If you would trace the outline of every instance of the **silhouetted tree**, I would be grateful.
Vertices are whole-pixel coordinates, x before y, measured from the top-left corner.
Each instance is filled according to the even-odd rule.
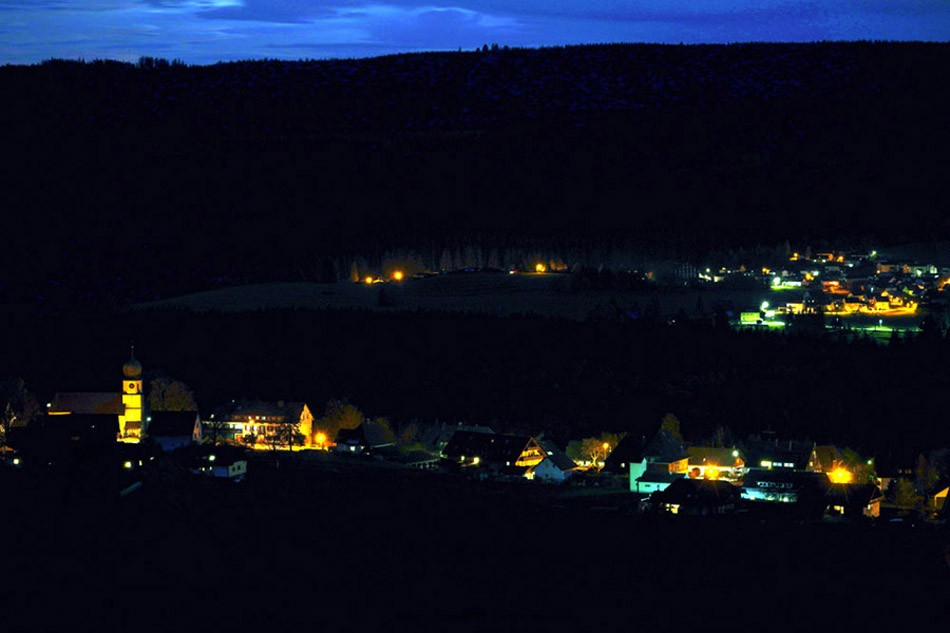
[[[344,400],[331,399],[326,405],[323,416],[314,422],[314,426],[325,433],[330,442],[334,440],[340,429],[355,429],[365,422],[364,414],[355,406]]]
[[[150,411],[197,411],[197,405],[193,391],[182,381],[163,375],[157,375],[150,381],[147,396],[147,405]]]
[[[39,413],[39,406],[36,400],[26,388],[25,382],[20,378],[3,381],[0,385],[0,447],[6,446],[8,438],[15,425],[28,425]]]

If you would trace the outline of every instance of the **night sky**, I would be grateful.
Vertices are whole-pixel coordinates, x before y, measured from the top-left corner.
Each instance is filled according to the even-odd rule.
[[[950,3],[946,0],[435,0],[109,0],[0,0],[0,63],[34,63],[50,58],[135,60],[144,55],[201,64],[237,59],[359,57],[431,50],[469,50],[487,43],[526,47],[594,43],[639,42],[670,43],[721,43],[745,41],[797,41],[870,39],[945,41],[950,38]]]

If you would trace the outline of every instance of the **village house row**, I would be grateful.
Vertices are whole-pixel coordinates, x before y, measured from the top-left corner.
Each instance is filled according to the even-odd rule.
[[[4,464],[19,468],[74,458],[97,446],[116,446],[120,465],[130,481],[158,455],[171,454],[195,472],[239,480],[247,475],[247,451],[328,451],[354,457],[371,457],[407,467],[450,472],[481,480],[547,483],[623,488],[641,499],[641,509],[680,514],[727,514],[758,503],[793,508],[803,515],[876,518],[881,516],[885,489],[913,475],[909,467],[885,466],[876,468],[873,460],[848,470],[837,447],[771,437],[751,439],[740,447],[688,445],[677,430],[663,424],[652,438],[625,436],[613,445],[607,442],[579,458],[576,444],[563,450],[548,439],[498,433],[484,425],[434,424],[410,447],[398,446],[391,431],[379,422],[364,421],[354,428],[341,428],[331,437],[317,427],[307,403],[234,400],[204,421],[196,411],[148,411],[144,396],[141,364],[133,355],[123,366],[120,392],[59,392],[47,406],[46,415],[20,432],[19,439],[2,448]],[[950,507],[945,504],[950,482],[937,479],[925,491],[924,506],[933,517],[945,517]]]

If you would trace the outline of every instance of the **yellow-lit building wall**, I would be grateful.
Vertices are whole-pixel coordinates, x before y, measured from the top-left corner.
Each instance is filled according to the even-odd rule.
[[[123,383],[122,401],[125,407],[125,415],[119,415],[120,436],[125,437],[130,435],[141,436],[141,428],[143,404],[142,381],[138,380],[125,380]],[[126,425],[130,422],[139,422],[138,429],[131,430],[127,430]]]
[[[515,465],[521,467],[533,467],[543,461],[546,455],[541,447],[532,439],[521,453]]]
[[[299,430],[305,438],[304,443],[305,446],[310,446],[312,441],[313,421],[313,417],[308,407],[304,404],[299,425]]]

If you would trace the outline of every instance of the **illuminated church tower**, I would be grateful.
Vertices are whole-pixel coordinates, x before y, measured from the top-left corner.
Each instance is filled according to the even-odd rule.
[[[125,407],[125,414],[119,416],[119,441],[137,442],[144,435],[143,420],[142,364],[134,358],[134,347],[133,345],[131,357],[123,366],[122,401]]]

